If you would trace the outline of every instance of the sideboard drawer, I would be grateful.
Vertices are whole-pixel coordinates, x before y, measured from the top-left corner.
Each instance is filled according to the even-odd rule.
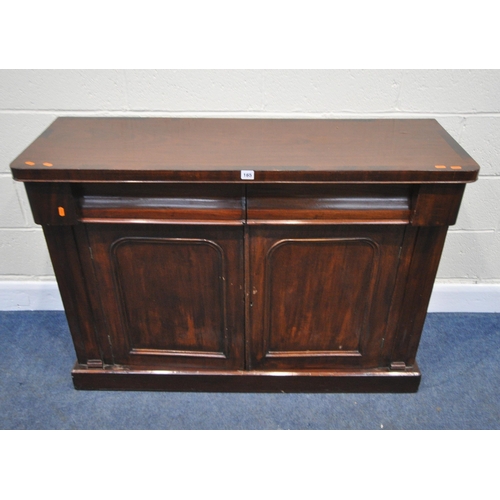
[[[290,184],[286,185],[248,185],[247,217],[249,223],[260,224],[268,222],[299,222],[304,221],[320,223],[395,223],[408,224],[410,220],[412,193],[415,188],[409,185],[369,185],[355,184],[305,185]]]
[[[135,183],[116,185],[115,184],[82,184],[77,195],[79,201],[80,217],[82,221],[87,222],[147,221],[156,222],[167,221],[171,223],[177,221],[183,222],[194,221],[216,222],[225,221],[244,221],[244,187],[240,185],[166,184],[141,184]]]

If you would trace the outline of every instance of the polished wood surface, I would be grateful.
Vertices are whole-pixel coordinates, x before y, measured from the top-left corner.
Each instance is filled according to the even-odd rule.
[[[96,291],[102,304],[107,327],[97,332],[103,342],[109,338],[113,351],[112,359],[105,359],[106,363],[155,367],[170,366],[189,368],[202,367],[244,369],[244,351],[243,230],[241,222],[239,226],[163,226],[140,224],[87,224],[87,231],[94,264]]]
[[[409,185],[390,186],[382,184],[309,184],[305,187],[297,184],[252,184],[247,187],[247,223],[252,224],[276,223],[276,221],[290,221],[303,222],[307,224],[378,223],[406,223],[410,222],[412,197],[415,188]]]
[[[11,164],[15,179],[27,181],[112,181],[129,180],[144,181],[241,182],[240,170],[245,169],[255,170],[255,181],[264,182],[430,182],[464,182],[476,180],[478,165],[435,120],[393,120],[223,119],[127,118],[77,118],[65,117],[58,119]]]
[[[404,226],[345,226],[251,227],[250,232],[250,262],[251,312],[250,321],[251,367],[269,369],[324,369],[350,366],[372,368],[380,366],[384,346],[382,340],[386,334],[386,322],[395,285],[399,254],[404,235]]]
[[[14,177],[25,182],[35,222],[42,225],[65,308],[77,358],[73,374],[75,388],[150,390],[364,392],[416,392],[421,376],[415,359],[448,227],[456,221],[466,183],[476,179],[479,167],[434,120],[282,120],[66,118],[57,121],[11,164]],[[255,180],[241,180],[240,169],[255,169]]]
[[[245,190],[243,185],[215,184],[210,185],[164,184],[132,184],[123,185],[95,184],[82,184],[74,191],[79,200],[81,220],[87,222],[93,221],[120,220],[124,221],[143,220],[166,220],[175,221],[202,220],[206,222],[227,221],[231,220],[242,221],[245,217]]]
[[[297,392],[318,393],[336,393],[340,392],[361,393],[378,393],[383,392],[400,393],[417,392],[420,381],[420,372],[417,364],[404,371],[394,371],[390,369],[356,370],[349,369],[330,371],[313,370],[303,371],[294,370],[285,372],[248,370],[242,371],[226,370],[222,371],[208,370],[187,371],[177,370],[126,369],[114,370],[108,367],[89,370],[87,366],[77,364],[72,371],[73,382],[76,389],[87,390],[139,390],[186,392],[249,392],[266,393],[270,392],[289,393]]]

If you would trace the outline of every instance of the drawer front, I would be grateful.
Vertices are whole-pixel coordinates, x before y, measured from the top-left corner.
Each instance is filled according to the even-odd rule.
[[[158,222],[165,221],[169,222],[202,221],[206,222],[233,221],[241,222],[244,218],[244,185],[171,184],[139,184],[135,183],[123,184],[82,184],[78,189],[78,196],[80,212],[80,217],[83,222],[110,222],[119,221],[124,222],[145,221]]]
[[[416,226],[447,226],[455,223],[464,190],[465,184],[424,184],[418,185],[388,184],[262,184],[132,183],[73,184],[69,183],[27,183],[26,187],[35,220],[38,224],[61,225],[72,225],[78,222],[161,223],[172,223],[238,224],[245,222],[251,224],[410,224]]]
[[[247,218],[249,224],[257,224],[283,222],[332,223],[397,223],[406,224],[410,222],[412,193],[414,189],[408,185],[359,185],[355,184],[303,185],[288,184],[290,185],[248,185]]]

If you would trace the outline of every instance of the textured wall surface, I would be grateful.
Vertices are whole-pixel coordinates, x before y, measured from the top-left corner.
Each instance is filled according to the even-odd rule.
[[[41,230],[33,223],[23,185],[12,180],[8,164],[25,148],[58,116],[165,116],[369,118],[436,118],[481,166],[480,181],[467,186],[458,221],[450,230],[438,274],[438,281],[449,283],[500,283],[500,70],[149,70],[0,70],[0,280],[54,280],[53,273]]]

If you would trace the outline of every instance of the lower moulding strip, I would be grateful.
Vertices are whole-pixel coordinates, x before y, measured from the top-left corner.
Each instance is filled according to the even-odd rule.
[[[101,369],[89,369],[85,366],[76,364],[72,372],[75,389],[88,390],[128,390],[194,392],[305,392],[313,393],[346,392],[391,392],[396,393],[417,392],[421,376],[417,365],[402,371],[393,371],[389,369],[298,371],[227,371],[139,369],[106,367]]]

